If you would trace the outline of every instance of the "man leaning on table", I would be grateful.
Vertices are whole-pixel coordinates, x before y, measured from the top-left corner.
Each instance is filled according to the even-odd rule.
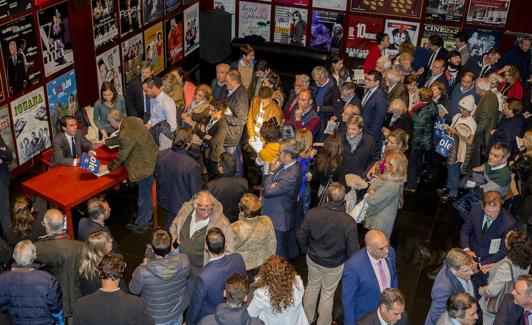
[[[108,146],[119,145],[119,152],[115,159],[107,165],[100,165],[100,171],[113,170],[123,164],[127,170],[129,181],[138,183],[138,210],[136,220],[128,227],[136,231],[146,231],[149,227],[152,215],[152,188],[154,180],[154,171],[158,154],[158,148],[148,129],[144,125],[144,121],[136,117],[126,117],[123,113],[118,110],[113,109],[108,114],[108,120],[112,127],[119,130],[118,136],[105,139],[102,143]]]
[[[73,166],[79,165],[79,159],[81,156],[83,150],[93,150],[101,145],[94,143],[94,144],[85,138],[78,129],[77,121],[72,115],[67,115],[61,118],[60,124],[63,131],[55,137],[52,144],[53,154],[51,161],[54,165]]]

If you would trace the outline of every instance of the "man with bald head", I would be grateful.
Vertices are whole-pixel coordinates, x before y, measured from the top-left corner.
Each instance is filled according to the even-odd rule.
[[[201,270],[209,261],[209,257],[205,252],[205,241],[208,230],[214,227],[218,228],[224,233],[225,239],[225,251],[230,254],[234,249],[234,236],[228,220],[223,213],[223,206],[209,191],[201,191],[194,195],[193,199],[184,203],[172,223],[170,229],[173,239],[178,241],[180,247],[180,251],[188,256],[191,267],[190,277],[195,278]]]
[[[62,289],[62,293],[64,316],[68,318],[72,317],[73,310],[75,302],[81,295],[79,285],[78,271],[84,243],[77,240],[71,239],[64,229],[65,218],[62,212],[56,209],[50,209],[45,213],[42,224],[45,229],[46,236],[35,243],[37,251],[37,261],[44,265],[44,269],[56,277],[59,282]]]
[[[496,129],[500,112],[498,111],[499,103],[496,95],[491,90],[491,86],[489,80],[486,78],[478,78],[475,85],[476,93],[480,96],[480,100],[474,113],[474,117],[477,127],[473,144],[474,144],[474,156],[472,165],[476,166],[480,165],[481,161],[480,152],[484,152],[484,148],[488,142],[491,136],[491,130]]]
[[[225,82],[226,75],[230,68],[229,64],[221,63],[216,66],[216,77],[211,83],[212,94],[214,99],[219,100],[227,98],[228,92]]]
[[[285,121],[285,125],[291,125],[295,130],[306,129],[313,133],[314,136],[316,136],[320,128],[320,117],[314,109],[313,104],[312,92],[308,89],[303,89],[299,94],[297,100],[297,104],[292,111],[290,118]]]
[[[367,314],[378,308],[380,299],[381,292],[388,288],[397,288],[398,284],[394,249],[389,244],[388,240],[384,234],[377,230],[370,230],[365,237],[365,243],[366,247],[360,250],[356,253],[345,263],[342,278],[342,290],[341,297],[344,313],[344,324],[354,324]]]

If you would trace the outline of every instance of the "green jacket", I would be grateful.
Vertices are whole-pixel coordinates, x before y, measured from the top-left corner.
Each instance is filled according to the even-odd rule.
[[[492,129],[496,129],[499,116],[499,112],[498,109],[499,105],[497,97],[492,91],[490,91],[482,97],[481,97],[480,101],[474,114],[474,118],[477,124],[476,135],[480,134],[484,134],[484,143],[487,144],[491,136],[490,132]]]
[[[121,122],[120,130],[118,137],[108,138],[105,142],[106,145],[115,145],[118,140],[119,152],[116,158],[108,164],[108,168],[110,171],[124,164],[131,182],[137,182],[145,178],[153,175],[159,150],[152,136],[149,131],[144,125],[143,121],[136,117],[127,117]]]
[[[435,118],[437,113],[437,109],[436,105],[432,100],[415,108],[411,118],[413,126],[412,139],[412,144],[410,148],[418,150],[430,150],[433,145],[433,138],[434,126]]]

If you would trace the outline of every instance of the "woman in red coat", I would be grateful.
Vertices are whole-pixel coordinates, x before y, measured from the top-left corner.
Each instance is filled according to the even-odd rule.
[[[504,78],[504,82],[500,85],[498,89],[502,95],[509,99],[515,99],[521,101],[523,100],[523,87],[520,80],[519,72],[516,66],[512,65],[507,65],[500,70],[499,69],[499,73],[503,74]]]

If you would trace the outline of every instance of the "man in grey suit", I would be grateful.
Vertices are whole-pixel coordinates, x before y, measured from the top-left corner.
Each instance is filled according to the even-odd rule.
[[[262,187],[262,205],[261,214],[269,216],[273,223],[277,239],[277,245],[276,254],[287,259],[295,256],[299,253],[295,237],[295,221],[297,210],[297,198],[301,185],[301,169],[299,163],[296,161],[299,151],[296,143],[294,139],[281,142],[279,155],[278,158],[272,161],[269,166],[271,172],[264,177]]]
[[[398,288],[386,288],[381,294],[379,307],[365,316],[356,323],[359,325],[379,325],[383,324],[398,325],[411,325],[405,311],[405,298]]]
[[[88,140],[79,132],[77,122],[74,116],[67,115],[63,117],[62,116],[60,124],[63,131],[55,137],[52,144],[53,154],[51,161],[54,165],[75,166],[79,165],[79,159],[82,153],[82,149],[89,150],[96,149],[97,145],[93,144]]]
[[[472,325],[476,324],[478,318],[477,311],[477,303],[476,299],[467,293],[455,293],[448,299],[447,304],[447,310],[442,315],[439,319],[436,325]]]

